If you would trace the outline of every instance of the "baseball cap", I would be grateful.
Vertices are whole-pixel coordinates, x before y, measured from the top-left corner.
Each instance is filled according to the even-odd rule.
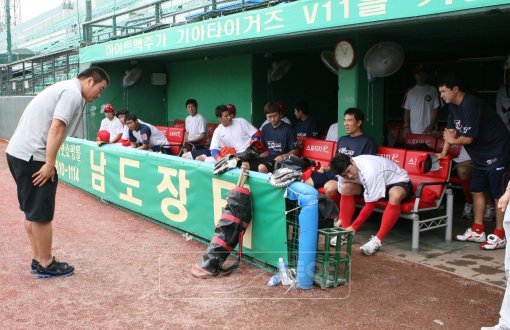
[[[114,112],[114,109],[112,105],[108,103],[108,104],[103,105],[102,108],[103,112]]]
[[[237,110],[235,105],[228,103],[226,104],[225,105],[230,113],[232,113],[234,116],[235,117],[237,113]]]
[[[425,153],[417,157],[417,162],[416,164],[420,173],[424,174],[429,172],[432,171],[436,171],[440,169],[440,163],[439,163],[437,155]]]
[[[102,141],[105,142],[109,142],[110,140],[110,133],[106,130],[100,130],[97,134],[97,138]]]

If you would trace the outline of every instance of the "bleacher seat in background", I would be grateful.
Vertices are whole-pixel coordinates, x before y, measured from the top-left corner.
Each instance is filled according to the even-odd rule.
[[[220,124],[212,123],[208,123],[206,129],[206,145],[209,146],[211,142],[212,138],[213,135],[215,130],[219,125]]]
[[[419,171],[416,165],[418,157],[424,154],[434,154],[431,152],[385,147],[378,147],[378,155],[394,160],[396,159],[400,160],[405,159],[403,166],[408,173],[413,186],[414,196],[408,201],[401,204],[401,218],[408,219],[413,222],[412,237],[412,249],[416,251],[419,247],[419,236],[421,232],[439,228],[445,227],[445,240],[450,241],[452,236],[453,206],[453,195],[449,186],[449,178],[451,166],[451,157],[446,157],[440,160],[440,169],[436,171],[431,171],[424,174]],[[380,199],[376,204],[375,212],[383,213],[388,202],[386,199]],[[363,206],[364,202],[362,196],[355,199],[359,207]],[[442,209],[441,204],[446,194],[446,207]],[[399,162],[399,166],[403,165]]]
[[[402,123],[401,122],[391,121],[387,123],[387,126],[390,132],[392,133],[395,140],[395,142],[401,142],[403,141],[403,137],[402,135],[403,131],[401,128]]]
[[[197,149],[195,148],[202,149],[207,148],[207,150],[210,146],[211,141],[215,130],[219,125],[220,124],[212,123],[207,123],[206,130],[206,139],[202,143],[198,143],[193,146],[193,149]]]
[[[377,155],[391,160],[404,169],[405,159],[407,151],[406,149],[387,147],[378,147],[377,151]]]
[[[184,133],[185,131],[183,127],[174,127],[158,126],[154,126],[164,134],[167,139],[168,143],[165,147],[168,147],[171,155],[180,156],[183,148],[184,138]]]
[[[183,120],[174,120],[173,123],[172,127],[177,128],[184,128],[185,130],[185,121]]]

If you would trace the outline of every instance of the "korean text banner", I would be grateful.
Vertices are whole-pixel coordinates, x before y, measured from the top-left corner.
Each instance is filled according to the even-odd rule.
[[[244,41],[317,31],[354,25],[433,15],[437,15],[468,10],[488,10],[491,6],[508,5],[508,0],[302,0],[257,10],[247,11],[240,13],[181,25],[80,48],[80,63],[88,63],[140,57],[144,55],[168,53],[172,51],[238,41]]]
[[[195,161],[148,151],[142,151],[115,145],[96,146],[94,142],[73,138],[68,138],[59,150],[56,166],[59,178],[64,181],[102,199],[163,223],[209,240],[214,232],[215,223],[220,219],[222,211],[226,204],[226,193],[235,187],[240,171],[235,169],[218,176],[212,176],[212,164],[202,163]],[[243,252],[249,256],[272,265],[276,265],[278,257],[287,257],[285,203],[282,189],[276,189],[267,182],[267,175],[251,172],[245,186],[252,192],[253,219],[244,236],[243,243]],[[96,221],[101,221],[99,215]]]

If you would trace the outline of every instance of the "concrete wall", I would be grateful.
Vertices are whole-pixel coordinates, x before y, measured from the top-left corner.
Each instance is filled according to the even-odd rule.
[[[25,108],[28,103],[32,100],[34,96],[10,96],[8,97],[0,97],[0,138],[5,139],[10,139]]]
[[[0,139],[5,139],[9,140],[13,134],[17,126],[19,120],[23,112],[28,104],[35,96],[7,96],[5,97],[0,97]],[[74,137],[83,138],[86,125],[86,120],[82,119],[82,120],[78,126],[76,131],[73,135]]]

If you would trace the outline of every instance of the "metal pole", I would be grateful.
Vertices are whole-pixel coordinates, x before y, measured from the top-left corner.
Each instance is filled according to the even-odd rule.
[[[161,19],[161,3],[156,3],[155,6],[155,23],[158,24],[160,23]]]
[[[11,23],[10,4],[10,0],[5,0],[5,6],[6,24],[6,28],[7,48],[7,61],[8,63],[12,62],[12,53],[11,32]]]
[[[86,13],[85,22],[88,22],[92,20],[92,4],[91,0],[86,0]],[[92,26],[88,25],[87,24],[84,28],[84,38],[86,42],[91,42],[92,40]]]
[[[82,32],[80,20],[80,13],[79,0],[76,0],[76,4],[77,22],[78,26],[79,40],[81,43],[82,39]]]

